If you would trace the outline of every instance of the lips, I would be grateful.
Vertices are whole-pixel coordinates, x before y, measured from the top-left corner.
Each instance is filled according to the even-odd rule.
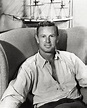
[[[50,46],[51,48],[51,44],[45,44],[45,47],[49,48]]]

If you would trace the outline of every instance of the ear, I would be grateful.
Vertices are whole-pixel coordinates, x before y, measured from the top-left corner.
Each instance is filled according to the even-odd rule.
[[[60,42],[59,41],[59,36],[57,36],[57,40],[56,43]]]
[[[39,44],[39,40],[37,35],[35,33],[35,38],[38,44]]]

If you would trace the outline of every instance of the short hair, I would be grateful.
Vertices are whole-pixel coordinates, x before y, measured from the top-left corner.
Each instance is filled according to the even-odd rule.
[[[37,29],[37,37],[38,35],[39,29],[40,27],[44,27],[49,26],[47,27],[54,26],[56,29],[57,37],[59,34],[58,27],[56,26],[54,22],[48,21],[44,21],[39,23],[38,22]]]

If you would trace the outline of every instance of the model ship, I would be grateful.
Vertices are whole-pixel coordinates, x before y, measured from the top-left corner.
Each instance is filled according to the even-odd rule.
[[[23,2],[20,2],[20,4],[17,5],[16,1],[14,3],[13,7],[11,6],[11,7],[9,6],[11,3],[9,2],[9,5],[3,6],[6,7],[6,9],[3,9],[4,11],[2,12],[2,15],[6,15],[7,16],[13,17],[13,21],[15,18],[16,20],[22,20],[23,24],[33,24],[34,23],[34,24],[46,20],[54,21],[54,22],[64,22],[64,21],[70,21],[72,18],[73,15],[72,14],[73,12],[72,12],[72,8],[73,8],[72,2],[73,3],[73,0],[23,0]],[[16,9],[16,6],[19,6],[18,9]],[[10,7],[11,8],[12,7],[12,9],[7,8]],[[10,11],[11,10],[11,11]]]
[[[71,15],[70,14],[70,8],[69,10],[70,6],[69,8],[71,0],[68,0],[68,4],[66,7],[66,3],[65,5],[64,0],[49,0],[49,2],[47,2],[47,0],[46,1],[46,3],[45,0],[44,1],[44,3],[42,0],[42,2],[37,0],[31,1],[33,0],[29,0],[29,3],[25,3],[25,11],[26,9],[25,14],[23,18],[24,22],[33,23],[42,22],[40,21],[48,20],[57,22],[58,21],[66,21],[72,19]],[[66,10],[68,10],[68,14],[66,14]]]

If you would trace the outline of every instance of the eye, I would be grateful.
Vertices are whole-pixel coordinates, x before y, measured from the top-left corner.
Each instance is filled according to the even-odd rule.
[[[40,36],[43,38],[44,38],[47,36],[45,35]]]
[[[50,37],[55,37],[55,35],[50,35]]]

